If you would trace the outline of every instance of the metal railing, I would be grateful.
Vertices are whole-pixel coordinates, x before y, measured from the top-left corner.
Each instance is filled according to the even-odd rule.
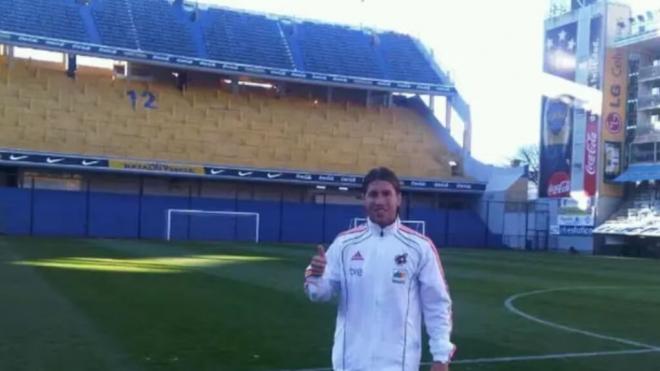
[[[660,66],[647,66],[645,67],[641,67],[639,70],[639,80],[643,80],[660,79]]]
[[[638,97],[638,102],[637,106],[639,110],[641,110],[660,109],[660,95],[643,95]]]

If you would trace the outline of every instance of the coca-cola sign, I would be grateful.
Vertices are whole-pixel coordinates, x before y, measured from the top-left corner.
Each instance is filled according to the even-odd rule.
[[[594,196],[596,192],[596,185],[597,179],[596,174],[597,170],[598,144],[599,139],[598,134],[598,122],[599,118],[598,115],[590,115],[588,117],[586,132],[584,165],[584,192],[589,196]]]
[[[561,197],[570,195],[570,177],[567,172],[555,172],[550,178],[548,184],[547,193],[548,197]]]
[[[572,146],[574,108],[572,106],[573,98],[569,96],[561,96],[552,98],[544,96],[542,101],[541,136],[539,183],[539,197],[559,197],[564,193],[568,194],[570,186],[573,145]],[[563,173],[567,182],[563,183],[557,180],[558,173]],[[582,168],[574,176],[580,181]]]
[[[585,171],[590,175],[594,175],[596,172],[596,165],[597,143],[597,133],[593,132],[587,133],[586,142],[586,146]]]

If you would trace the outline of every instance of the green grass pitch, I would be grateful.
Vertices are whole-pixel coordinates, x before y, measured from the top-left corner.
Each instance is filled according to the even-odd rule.
[[[321,369],[329,367],[336,309],[333,304],[308,303],[302,292],[303,270],[314,253],[314,246],[190,243],[167,243],[144,241],[58,239],[1,237],[0,242],[0,370],[272,370]],[[458,349],[452,371],[539,370],[574,370],[605,371],[613,370],[660,371],[660,261],[623,259],[524,252],[443,248],[441,254],[454,301],[454,340]]]

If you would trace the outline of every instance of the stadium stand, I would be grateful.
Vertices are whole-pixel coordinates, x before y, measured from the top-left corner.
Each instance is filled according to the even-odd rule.
[[[137,38],[137,32],[133,23],[127,0],[96,0],[91,3],[91,12],[102,43],[109,46],[126,48],[131,49],[138,49]]]
[[[278,22],[267,17],[222,9],[212,9],[205,12],[197,18],[203,32],[204,40],[209,57],[216,60],[231,61],[248,64],[290,69],[294,68],[292,59]]]
[[[443,73],[433,67],[433,63],[416,40],[407,35],[358,29],[337,25],[256,14],[212,7],[207,9],[188,9],[180,1],[152,0],[94,0],[77,2],[72,0],[0,0],[0,8],[6,12],[0,19],[0,30],[81,42],[98,42],[105,46],[125,48],[164,54],[212,59],[220,61],[347,76],[433,84],[448,83]],[[89,14],[89,22],[84,21]]]
[[[194,44],[190,27],[190,21],[181,18],[180,15],[174,12],[178,9],[174,7],[168,2],[160,0],[129,0],[130,3],[131,15],[137,31],[138,40],[138,44],[142,50],[185,56],[199,56]]]
[[[403,178],[404,192],[403,218],[425,221],[428,235],[444,245],[475,246],[502,242],[501,237],[489,231],[473,204],[486,188],[486,181],[466,175],[462,167],[470,152],[461,147],[421,96],[448,96],[446,108],[459,101],[458,116],[469,118],[469,108],[420,43],[410,36],[348,27],[164,0],[39,0],[38,16],[23,24],[16,20],[27,16],[33,4],[26,0],[0,1],[0,9],[10,15],[0,19],[0,147],[0,220],[0,234],[128,238],[165,238],[167,225],[164,218],[170,209],[241,211],[261,214],[262,241],[312,243],[327,242],[363,212],[359,199],[361,175],[374,166],[390,166]],[[173,239],[254,240],[255,221],[195,217],[177,217],[172,226]],[[14,51],[24,46],[58,51],[49,62],[24,59]],[[78,56],[103,57],[110,63],[104,68],[86,66]]]
[[[428,81],[440,84],[441,80],[437,73],[433,70],[430,64],[423,62],[427,59],[411,37],[391,32],[388,32],[378,35],[379,45],[385,61],[384,65],[386,70],[386,74],[391,80],[414,81]]]
[[[640,236],[660,236],[660,202],[656,200],[656,190],[648,185],[642,185],[629,199],[622,204],[616,212],[612,215],[602,224],[595,229],[595,233],[619,235]]]
[[[2,14],[0,17],[0,29],[13,31],[22,33],[83,42],[90,41],[84,27],[78,5],[73,1],[51,0],[32,0],[28,1],[4,0],[0,0],[0,9],[2,9]]]
[[[309,71],[341,75],[380,78],[385,78],[384,70],[378,60],[377,47],[373,42],[373,38],[363,31],[329,24],[318,24],[310,22],[302,22],[295,27],[293,33],[301,50],[304,69]]]
[[[233,95],[225,90],[198,85],[193,81],[186,92],[182,93],[171,84],[129,82],[100,76],[96,73],[79,73],[76,80],[69,79],[59,70],[25,61],[12,63],[10,67],[3,61],[0,68],[0,97],[9,104],[3,105],[0,118],[11,125],[1,125],[0,146],[21,148],[40,151],[57,151],[147,159],[250,166],[283,169],[298,169],[359,174],[379,164],[401,169],[402,175],[418,177],[450,178],[449,159],[458,160],[457,155],[449,152],[423,117],[412,110],[402,106],[371,108],[338,104],[319,104],[305,99],[292,97],[282,100],[255,93]],[[160,108],[149,110],[139,107],[133,110],[126,91],[152,91]]]

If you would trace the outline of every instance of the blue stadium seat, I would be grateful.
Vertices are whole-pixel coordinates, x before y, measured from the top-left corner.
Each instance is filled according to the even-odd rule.
[[[282,34],[279,23],[264,16],[219,9],[210,8],[200,20],[203,32],[205,44],[209,57],[213,59],[254,65],[289,69],[293,68],[292,58]]]
[[[295,27],[295,37],[298,41],[304,63],[303,70],[315,72],[353,76],[376,78],[385,78],[384,72],[378,61],[376,46],[372,41],[372,36],[362,31],[335,25],[307,22],[302,22]]]
[[[355,77],[427,83],[444,83],[442,75],[416,40],[409,36],[392,32],[377,33],[343,26],[306,21],[293,21],[244,12],[211,7],[207,10],[196,9],[193,17],[189,9],[180,2],[164,0],[90,0],[89,5],[83,5],[73,0],[0,0],[0,29],[28,34],[83,42],[100,41],[103,45],[183,56],[206,58],[220,61]]]
[[[431,66],[430,62],[415,42],[410,36],[390,32],[379,34],[379,48],[385,60],[386,72],[389,79],[395,80],[415,82],[438,83],[442,83],[441,79]]]
[[[79,7],[84,6],[70,0],[0,0],[0,29],[9,31],[81,42],[88,42],[89,38],[86,32],[82,21]]]
[[[92,9],[92,15],[102,42],[104,45],[132,49],[137,49],[137,37],[135,27],[131,18],[127,0],[95,0],[91,3]]]
[[[195,46],[190,28],[192,22],[188,19],[178,16],[176,13],[177,8],[168,1],[160,0],[129,0],[131,15],[137,32],[138,44],[141,50],[154,52],[158,52],[177,55],[195,57],[199,56]]]

